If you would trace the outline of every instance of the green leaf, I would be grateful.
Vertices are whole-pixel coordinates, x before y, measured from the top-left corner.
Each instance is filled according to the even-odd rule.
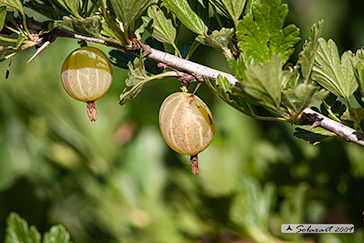
[[[79,15],[79,11],[81,7],[81,1],[77,0],[55,0],[59,5],[63,7],[63,8],[74,16],[81,19],[81,16]]]
[[[229,14],[236,24],[242,14],[243,11],[247,0],[220,0],[223,4]]]
[[[331,93],[330,93],[328,97],[326,98],[325,99],[325,103],[328,103],[326,104],[330,106],[334,105],[334,104],[337,100],[338,97],[335,95]]]
[[[149,6],[158,2],[158,0],[110,0],[110,2],[115,13],[120,22],[122,22],[125,31],[128,32],[129,30],[132,31],[134,30],[129,28],[133,25],[133,24],[142,14]]]
[[[283,74],[285,78],[286,82],[283,86],[284,90],[288,90],[289,89],[294,90],[296,87],[297,83],[300,78],[300,74],[299,69],[295,66],[287,65],[283,71]]]
[[[320,237],[320,243],[351,243],[362,242],[364,238],[364,232],[360,226],[359,230],[356,230],[355,228],[355,233],[344,234],[340,233],[334,234],[335,233],[329,234],[322,234],[322,237]]]
[[[49,232],[47,232],[44,234],[43,243],[69,243],[70,241],[70,236],[66,229],[62,225],[58,225],[56,226],[52,226]]]
[[[358,57],[353,55],[351,51],[344,52],[340,61],[338,50],[336,44],[330,39],[327,43],[323,38],[319,38],[319,43],[312,72],[311,78],[317,82],[322,86],[337,96],[342,97],[347,101],[357,88],[358,84],[355,77],[354,68],[358,61]]]
[[[27,222],[17,214],[13,212],[8,216],[7,221],[7,223],[5,239],[5,243],[36,243],[40,243],[41,239],[41,235],[33,225],[29,229]]]
[[[210,0],[211,4],[212,4],[216,7],[221,11],[223,12],[226,17],[229,17],[234,21],[235,25],[238,21],[243,12],[247,0]]]
[[[359,87],[359,92],[362,98],[363,96],[364,98],[364,62],[363,53],[362,55],[363,50],[361,49],[360,48],[357,52],[357,57],[358,55],[359,60],[355,67],[356,77],[357,82]]]
[[[37,44],[38,43],[33,42],[29,42],[23,46],[24,40],[26,40],[26,37],[24,33],[20,33],[17,38],[17,41],[15,46],[11,46],[3,47],[0,49],[0,62],[8,59],[15,55],[17,53],[28,48],[33,46]]]
[[[138,57],[137,55],[132,53],[126,52],[119,50],[111,50],[109,53],[110,57],[110,61],[112,64],[124,69],[128,69],[129,67],[128,65],[130,61],[134,61],[134,59]]]
[[[23,8],[23,6],[22,1],[18,0],[0,0],[0,4],[1,4],[0,6],[4,6],[4,5],[15,9],[21,13],[23,15],[24,15]]]
[[[308,182],[303,182],[298,185],[292,188],[286,188],[287,193],[284,200],[281,204],[279,211],[279,221],[273,224],[293,224],[296,222],[303,222],[305,213],[305,199],[306,199],[305,195],[309,188]],[[291,234],[279,233],[278,235],[273,233],[274,235],[282,237],[285,241],[294,242],[302,242],[303,236],[302,234]]]
[[[156,5],[153,5],[149,7],[147,12],[149,17],[143,16],[142,18],[145,26],[147,26],[150,21],[152,20],[150,31],[150,32],[154,38],[155,37],[158,41],[170,44],[174,46],[175,45],[176,31],[176,30],[172,23],[172,20],[166,18],[162,10]]]
[[[247,0],[246,4],[245,5],[245,9],[243,13],[245,15],[252,14],[252,6],[254,2],[255,4],[256,0]]]
[[[34,2],[29,1],[25,2],[24,6],[35,11],[40,14],[48,18],[49,19],[57,20],[61,18],[59,14],[64,15],[67,14],[63,12],[59,9],[52,11],[50,10],[53,9],[53,8],[50,2],[49,1],[40,3],[41,2]]]
[[[323,140],[327,138],[332,136],[336,136],[336,134],[329,131],[320,127],[316,127],[310,130],[310,126],[301,126],[301,128],[297,128],[295,129],[296,131],[294,134],[296,137],[304,140],[309,142],[314,145],[318,144],[319,143]]]
[[[302,222],[304,219],[305,199],[305,195],[309,188],[309,186],[307,182],[302,182],[290,192],[282,203],[281,206],[280,210],[280,214],[283,220],[289,224],[293,224],[296,222]]]
[[[316,53],[319,42],[318,41],[319,37],[320,37],[323,25],[323,20],[322,20],[317,23],[319,24],[314,24],[311,29],[311,33],[309,41],[305,43],[303,51],[300,52],[299,57],[299,62],[301,66],[301,70],[303,78],[307,81],[308,80],[311,73],[312,67],[314,63]]]
[[[330,93],[330,95],[326,98],[323,101],[320,106],[320,113],[323,115],[335,120],[341,119],[342,114],[343,115],[347,108],[341,101],[337,100],[337,96],[333,95],[335,94]]]
[[[234,30],[233,28],[229,29],[223,28],[221,30],[217,30],[213,31],[211,35],[200,35],[196,37],[196,40],[202,44],[205,45],[211,46],[215,48],[219,48],[222,49],[227,48],[228,45],[230,40],[233,36],[234,32]]]
[[[2,30],[4,26],[7,13],[6,7],[5,6],[1,6],[3,7],[0,7],[0,33],[1,31]]]
[[[277,108],[280,106],[281,98],[281,87],[285,82],[282,70],[281,71],[282,55],[274,55],[271,60],[269,64],[258,64],[249,66],[247,70],[245,71],[246,81],[241,82],[243,88],[233,87],[233,94],[241,96],[244,100],[257,105],[265,106],[271,108]]]
[[[329,95],[329,92],[324,89],[319,90],[319,87],[315,87],[311,84],[307,85],[303,84],[298,85],[295,90],[286,90],[282,91],[282,103],[287,107],[290,112],[291,115],[293,115],[297,116],[306,108],[310,106],[317,101],[319,101],[323,99]]]
[[[209,25],[210,20],[209,11],[209,1],[207,0],[197,0],[199,1],[193,0],[188,0],[188,2],[191,8],[201,19],[206,25]]]
[[[267,63],[274,54],[278,53],[282,54],[282,64],[286,62],[294,52],[294,45],[298,43],[300,39],[299,36],[299,29],[293,25],[289,25],[283,28],[284,21],[288,12],[287,5],[280,5],[280,0],[262,0],[260,4],[254,3],[252,7],[252,15],[246,15],[243,19],[239,21],[236,34],[238,39],[238,45],[242,55],[246,56],[247,61],[249,57],[252,63]]]
[[[240,55],[237,59],[233,58],[228,59],[229,64],[236,78],[241,81],[246,80],[245,71],[247,69],[249,61],[248,62],[244,59],[245,57],[245,55]]]
[[[16,213],[12,212],[7,219],[7,225],[5,239],[5,243],[41,243],[41,235],[34,226],[28,227],[27,222]],[[51,227],[50,231],[44,234],[43,243],[70,243],[70,235],[62,225],[58,225]]]
[[[189,29],[199,35],[206,35],[208,30],[208,28],[199,16],[193,11],[188,3],[188,1],[184,0],[164,0],[164,2],[170,10],[174,12],[180,21]]]
[[[258,181],[247,175],[244,175],[239,189],[232,202],[229,216],[232,222],[244,229],[246,234],[255,242],[275,242],[270,238],[268,227],[270,212],[275,196],[275,189],[273,184],[267,183],[263,189]]]
[[[214,0],[209,0],[210,4],[215,8],[214,11],[220,15],[221,15],[226,18],[231,18],[227,10],[221,2],[222,1]]]
[[[71,17],[64,16],[62,20],[60,20],[54,21],[54,26],[52,27],[59,29],[64,30],[68,32],[74,33],[86,36],[94,37],[98,37],[101,31],[102,26],[100,21],[101,21],[100,17],[98,16],[94,16],[89,18],[83,19],[69,18]]]
[[[24,33],[20,33],[18,36],[15,48],[19,49],[19,47],[23,44],[27,37],[26,36]]]
[[[17,49],[15,49],[11,46],[0,50],[0,62],[7,60],[13,56],[18,52]]]
[[[222,90],[224,94],[230,93],[232,92],[231,88],[231,84],[230,83],[226,77],[222,77],[221,75],[218,75],[216,82],[217,89],[218,88]]]
[[[15,46],[0,47],[0,62],[8,59],[12,57],[16,54],[21,51],[23,51],[34,46],[38,45],[39,43],[35,41],[28,41],[28,42],[24,44],[24,42],[26,39],[27,38],[24,33],[20,33],[18,36],[17,41]]]
[[[128,65],[129,69],[128,77],[125,82],[127,86],[132,86],[136,85],[147,78],[148,77],[145,69],[144,62],[142,59],[138,58],[135,58],[133,65],[130,61]]]
[[[343,120],[352,122],[354,123],[353,128],[357,130],[362,128],[358,125],[358,126],[355,124],[360,124],[364,119],[364,109],[360,107],[358,108],[352,108],[350,106],[348,110],[347,108],[340,118]]]
[[[362,96],[359,90],[358,90],[354,92],[354,96],[356,100],[363,109],[364,107],[364,101]]]
[[[121,92],[119,104],[121,105],[125,104],[127,100],[131,99],[136,97],[142,89],[143,85],[148,82],[154,79],[149,77],[148,76],[145,69],[144,62],[141,58],[136,58],[135,57],[134,62],[135,63],[129,62],[128,67],[129,65],[129,70],[128,77],[125,82],[126,84],[126,88]]]
[[[364,60],[364,47],[361,47],[361,48],[357,50],[356,54],[360,60]]]
[[[229,93],[230,95],[232,91],[231,88],[232,88],[230,83],[229,82],[226,77],[223,77],[219,74],[215,83],[216,85],[215,87],[208,78],[205,81],[206,83],[213,92],[224,101],[231,106],[241,112],[245,114],[251,113],[250,112],[250,110],[247,104],[244,101],[242,104],[238,104],[235,100],[231,99]]]

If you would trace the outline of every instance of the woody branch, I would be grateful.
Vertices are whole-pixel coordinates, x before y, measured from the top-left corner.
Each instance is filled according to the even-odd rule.
[[[168,65],[179,69],[185,72],[192,74],[201,81],[205,78],[215,81],[219,75],[226,77],[229,82],[232,86],[241,86],[240,82],[233,75],[193,62],[153,48],[137,40],[138,46],[125,47],[116,43],[113,39],[107,40],[70,33],[62,30],[54,30],[40,37],[42,38],[41,42],[52,42],[59,37],[64,37],[77,39],[97,43],[132,53],[139,54],[141,48],[145,55],[145,57]],[[306,107],[300,115],[300,124],[296,125],[311,125],[312,128],[319,126],[338,135],[339,136],[344,138],[348,141],[354,142],[364,147],[364,135],[356,130],[335,121]],[[40,23],[30,19],[32,23],[28,25],[34,28],[33,29],[38,30]]]

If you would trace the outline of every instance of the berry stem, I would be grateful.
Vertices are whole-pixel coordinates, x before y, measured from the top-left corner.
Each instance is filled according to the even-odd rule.
[[[190,157],[191,171],[193,175],[197,175],[199,174],[198,159],[197,155],[193,155]]]
[[[95,104],[92,100],[91,102],[87,102],[87,111],[90,121],[96,121],[97,119],[97,113]]]

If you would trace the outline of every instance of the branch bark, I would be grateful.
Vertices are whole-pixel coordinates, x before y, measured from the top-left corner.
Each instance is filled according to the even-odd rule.
[[[132,53],[139,54],[141,48],[144,52],[146,57],[179,69],[185,72],[192,74],[200,80],[207,78],[215,81],[219,75],[226,77],[230,84],[234,86],[238,85],[241,86],[240,82],[231,74],[213,69],[205,66],[176,56],[153,48],[137,40],[138,46],[126,47],[116,44],[115,42],[102,40],[97,38],[83,36],[66,32],[61,30],[55,30],[46,34],[49,37],[44,39],[53,42],[58,37],[65,37],[78,39],[101,44]],[[311,128],[319,126],[338,135],[339,136],[344,138],[348,141],[354,142],[364,147],[364,135],[356,130],[335,121],[323,115],[308,108],[306,108],[301,114],[301,123],[296,125],[311,125]]]
[[[308,108],[305,108],[301,114],[301,120],[300,118],[301,124],[299,125],[311,125],[311,129],[318,126],[323,128],[336,134],[341,137],[345,138],[348,141],[354,142],[362,146],[364,146],[364,134],[361,133],[352,128],[351,128],[333,120],[313,110]]]
[[[212,80],[216,81],[218,75],[225,77],[229,80],[230,84],[234,86],[236,85],[240,85],[240,82],[232,75],[228,73],[216,70],[205,66],[176,56],[156,49],[152,48],[146,44],[140,43],[142,48],[146,53],[146,57],[165,64],[178,68],[195,76],[201,81],[203,81],[203,77]]]

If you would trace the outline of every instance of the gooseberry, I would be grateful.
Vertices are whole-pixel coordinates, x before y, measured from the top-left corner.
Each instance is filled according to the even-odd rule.
[[[97,117],[96,109],[94,101],[102,97],[110,88],[112,81],[112,71],[110,62],[106,55],[100,50],[96,48],[84,46],[71,52],[66,59],[63,64],[61,72],[61,76],[62,84],[66,92],[73,98],[83,102],[87,102],[87,112],[91,121],[95,121]]]
[[[187,90],[184,86],[183,92],[177,92],[170,95],[165,99],[161,106],[159,114],[159,122],[162,135],[167,144],[174,150],[179,153],[191,156],[191,170],[194,175],[198,174],[199,172],[197,155],[208,147],[211,143],[213,139],[215,130],[212,114],[207,105],[197,96],[187,92]]]

